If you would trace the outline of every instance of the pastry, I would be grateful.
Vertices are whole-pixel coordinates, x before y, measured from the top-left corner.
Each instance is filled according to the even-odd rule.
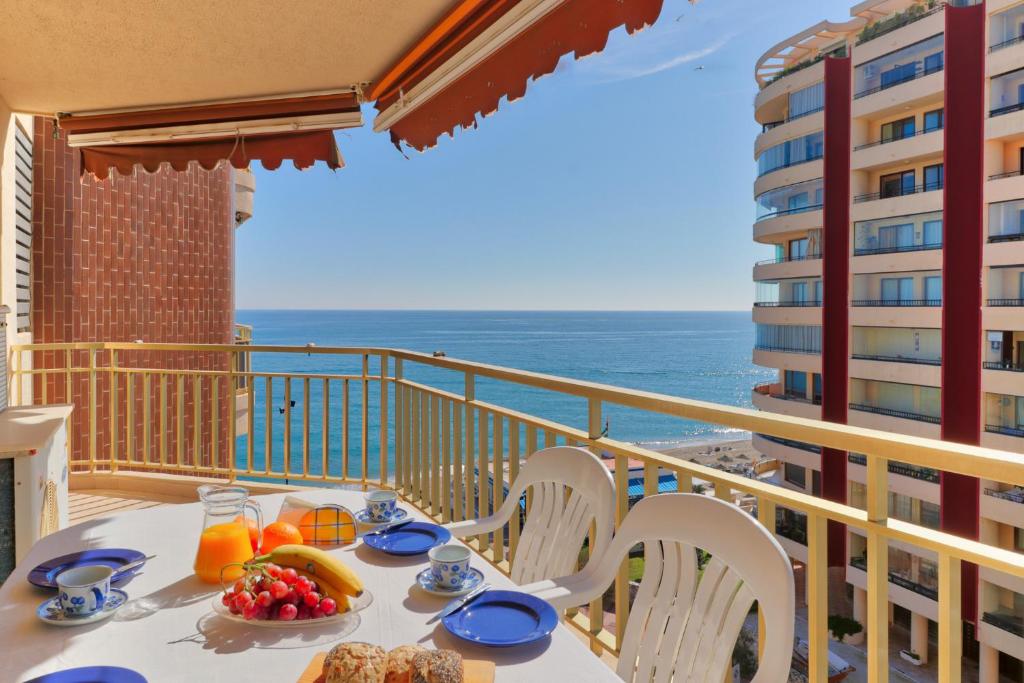
[[[427,652],[424,648],[416,645],[403,645],[392,650],[387,654],[384,683],[412,683],[412,662],[415,656]]]
[[[421,653],[413,657],[412,664],[412,676],[411,683],[463,683],[463,670],[462,655],[450,649],[430,652]]]
[[[323,667],[323,683],[383,683],[387,652],[382,647],[366,643],[350,642],[337,645],[331,650],[325,659]]]

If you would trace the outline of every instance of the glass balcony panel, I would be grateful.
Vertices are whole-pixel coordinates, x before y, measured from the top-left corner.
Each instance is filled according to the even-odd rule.
[[[1024,199],[989,204],[989,221],[988,236],[990,242],[1016,241],[1024,238]]]
[[[989,39],[990,51],[994,52],[1013,45],[1024,40],[1024,5],[1018,5],[1008,10],[992,15],[990,19]]]
[[[943,66],[944,34],[938,34],[927,39],[875,59],[855,68],[854,81],[855,96],[860,97],[904,83],[942,70]]]
[[[756,200],[758,221],[779,216],[794,214],[821,209],[823,200],[823,179],[814,180],[774,189],[759,195]]]
[[[992,78],[990,82],[990,116],[998,116],[1020,110],[1024,105],[1024,68]]]
[[[903,362],[936,365],[941,364],[941,333],[940,329],[922,328],[904,328],[864,327],[858,326],[853,328],[851,353],[854,359],[877,360],[889,362]]]
[[[855,224],[854,237],[854,256],[913,251],[942,248],[942,211],[928,213],[895,217],[859,222]]]
[[[759,350],[817,354],[821,353],[821,326],[764,324],[758,323],[755,327],[755,348]]]
[[[759,156],[758,161],[759,177],[773,171],[820,159],[823,157],[823,132],[819,131],[808,135],[781,143],[766,150]]]

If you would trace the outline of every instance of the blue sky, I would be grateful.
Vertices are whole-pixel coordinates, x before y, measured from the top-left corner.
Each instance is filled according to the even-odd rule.
[[[555,74],[530,85],[525,99],[507,104],[475,130],[461,132],[422,155],[410,150],[408,160],[392,148],[388,136],[371,132],[372,109],[365,109],[366,127],[336,136],[347,167],[333,174],[321,166],[301,173],[287,165],[272,173],[257,165],[256,215],[237,232],[237,303],[238,308],[375,309],[749,310],[753,296],[752,263],[771,254],[752,240],[754,163],[751,150],[759,128],[753,120],[754,63],[767,47],[818,21],[848,17],[849,0],[786,0],[782,4],[753,0],[703,0],[695,8],[682,0],[667,0],[659,24],[633,36],[614,33],[606,51],[576,63],[564,58]]]

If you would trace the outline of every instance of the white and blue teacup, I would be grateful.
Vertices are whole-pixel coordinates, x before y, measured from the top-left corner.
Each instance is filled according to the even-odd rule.
[[[397,493],[393,491],[381,490],[376,490],[366,493],[365,499],[367,507],[367,514],[371,521],[376,522],[387,522],[391,520],[395,513],[397,502]]]
[[[64,571],[56,577],[59,594],[59,605],[65,616],[89,616],[103,609],[110,591],[110,585],[113,571],[110,567],[99,565],[90,565],[77,567]]]
[[[450,544],[432,548],[428,553],[433,579],[437,587],[450,590],[460,590],[470,576],[470,551],[466,546]]]

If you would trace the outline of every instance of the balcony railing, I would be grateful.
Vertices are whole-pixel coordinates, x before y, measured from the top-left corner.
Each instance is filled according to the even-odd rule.
[[[872,248],[868,249],[858,248],[854,248],[854,256],[862,256],[883,254],[896,253],[900,253],[942,249],[942,243],[937,244],[921,244]]]
[[[902,140],[911,139],[934,132],[942,131],[944,126],[935,126],[919,130],[913,133],[901,135],[897,137],[885,138],[867,143],[854,147],[854,151],[858,151],[892,143],[898,142]]]
[[[1024,240],[1024,231],[1019,231],[1021,232],[1007,233],[988,236],[988,243],[998,243]]]
[[[663,474],[673,474],[675,491],[693,492],[695,480],[712,484],[715,495],[731,502],[737,494],[755,499],[760,523],[772,526],[779,506],[807,515],[808,644],[812,682],[825,682],[828,675],[827,527],[830,520],[859,531],[873,549],[867,560],[869,613],[878,621],[866,624],[869,680],[881,680],[888,668],[887,591],[872,589],[888,572],[886,547],[891,540],[920,547],[937,555],[939,640],[937,666],[940,678],[954,680],[961,663],[960,623],[952,620],[961,602],[961,563],[966,562],[1024,579],[1024,555],[887,517],[886,491],[878,489],[890,457],[918,467],[931,467],[1015,485],[1024,485],[1024,461],[999,451],[757,411],[396,349],[103,343],[21,345],[12,348],[9,380],[14,404],[75,403],[69,434],[71,477],[133,477],[146,472],[167,477],[214,477],[245,482],[325,486],[349,484],[397,489],[406,504],[418,507],[440,522],[458,521],[502,505],[506,482],[517,477],[521,461],[547,445],[581,445],[610,456],[616,462],[616,523],[625,517],[629,504],[630,461],[643,463],[644,495],[657,493]],[[659,453],[605,434],[605,416],[625,410],[678,421],[694,420],[840,450],[868,453],[867,511]],[[566,615],[566,623],[578,629],[595,650],[617,654],[630,609],[629,568],[625,565],[607,599]],[[509,526],[470,544],[487,560],[504,571],[517,548],[522,523],[514,516]],[[582,409],[571,424],[513,409],[495,400],[502,388],[511,395],[536,394],[538,407],[567,402]],[[252,387],[243,416],[236,415],[232,391],[243,373]],[[252,368],[276,368],[239,372],[239,356],[252,354]],[[188,369],[167,369],[169,359]]]
[[[942,307],[942,299],[863,299],[861,300],[853,300],[852,305],[856,307]]]
[[[989,176],[987,180],[996,180],[1015,177],[1021,176],[1024,172],[1024,170],[1019,169]]]
[[[822,303],[820,300],[800,300],[796,301],[764,301],[754,302],[754,307],[763,308],[775,308],[798,307],[821,307]]]
[[[1015,307],[1024,306],[1024,299],[1018,298],[996,298],[987,300],[987,305],[991,307]]]
[[[855,94],[853,99],[859,99],[927,76],[933,74],[941,72],[944,68],[944,63],[928,68],[918,67],[915,71],[889,83],[864,90]]]
[[[861,360],[916,364],[922,365],[941,366],[941,359],[931,358],[918,358],[899,356],[892,356],[873,354],[862,354],[855,353],[851,354],[851,359]]]
[[[996,117],[1007,114],[1013,113],[1019,111],[1024,110],[1024,101],[990,110],[989,115],[991,117]]]
[[[936,416],[885,408],[863,404],[853,403],[849,403],[849,409],[905,419],[937,424],[941,423],[940,417]]]
[[[822,160],[823,158],[823,152],[801,159],[788,161],[759,173],[757,177],[761,178],[777,171],[795,167],[804,164]]]
[[[820,348],[816,349],[812,348],[806,348],[794,346],[784,346],[765,344],[755,344],[754,349],[759,351],[778,352],[817,355],[821,353]]]
[[[904,196],[939,190],[943,189],[943,182],[932,182],[906,188],[901,187],[897,190],[883,193],[879,192],[863,194],[854,196],[853,203],[860,203]]]
[[[808,452],[820,454],[821,452],[821,447],[815,445],[789,439],[781,438],[765,434],[758,434],[758,436],[766,440],[782,445],[806,451]]]
[[[985,428],[986,432],[999,434],[1007,436],[1020,437],[1024,437],[1024,426],[1018,426],[996,425],[987,424]]]
[[[932,483],[939,483],[940,479],[940,475],[937,470],[930,468],[924,468],[912,466],[897,462],[890,462],[888,465],[888,472],[911,478]],[[866,466],[867,462],[867,457],[857,454],[849,454],[847,460],[851,463],[862,466]]]
[[[1017,487],[1016,489],[1004,491],[988,488],[984,490],[985,495],[1019,504],[1024,504],[1024,488]]]
[[[915,5],[905,11],[869,25],[862,30],[857,39],[857,45],[860,45],[944,10],[946,2],[939,2],[934,8],[926,10],[922,5]]]
[[[985,361],[983,364],[983,368],[993,370],[1019,372],[1024,372],[1024,363],[1009,361]]]
[[[1020,43],[1024,40],[1024,35],[1019,35],[1007,40],[993,45],[989,48],[989,52],[993,53]]]
[[[995,612],[984,612],[982,616],[982,621],[1024,639],[1024,619],[1020,615]]]
[[[772,259],[768,259],[756,262],[755,265],[758,266],[772,265],[784,263],[805,261],[812,260],[821,260],[821,253],[809,254],[802,256],[783,256]]]
[[[822,209],[824,204],[815,204],[806,206],[782,210],[779,210],[759,216],[756,220],[758,222],[769,219],[784,216],[805,213]]]
[[[939,600],[939,591],[934,588],[916,582],[898,573],[890,571],[888,574],[888,582],[906,589],[933,600]],[[862,557],[850,558],[850,565],[863,571],[867,571],[867,559]]]

